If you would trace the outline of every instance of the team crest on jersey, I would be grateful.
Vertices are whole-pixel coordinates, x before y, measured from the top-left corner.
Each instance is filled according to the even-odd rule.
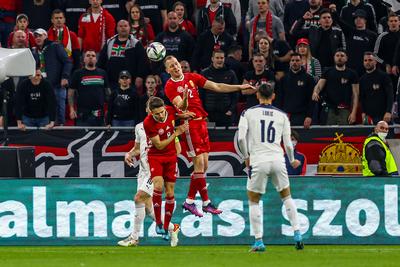
[[[179,93],[183,93],[184,89],[182,86],[178,86],[177,91]]]
[[[164,129],[159,129],[158,132],[159,136],[160,135],[164,134]]]

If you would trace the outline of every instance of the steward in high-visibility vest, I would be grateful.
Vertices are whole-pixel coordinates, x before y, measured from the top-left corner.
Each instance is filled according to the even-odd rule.
[[[374,133],[368,136],[364,142],[362,159],[363,171],[362,169],[363,176],[387,176],[397,174],[397,168],[396,163],[392,154],[388,146],[385,141],[386,136],[389,128],[387,123],[383,121],[379,121],[376,126]]]

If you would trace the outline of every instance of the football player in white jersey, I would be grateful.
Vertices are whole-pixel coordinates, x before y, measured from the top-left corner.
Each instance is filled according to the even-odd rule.
[[[146,135],[143,127],[143,123],[138,123],[135,128],[135,146],[130,151],[125,154],[125,163],[132,167],[134,163],[134,158],[140,155],[139,170],[137,184],[137,192],[134,197],[135,207],[134,228],[132,233],[125,239],[118,242],[118,245],[127,247],[130,246],[137,246],[139,243],[139,237],[140,231],[143,225],[146,213],[155,221],[152,199],[153,191],[153,184],[150,175],[150,170],[147,158],[147,152],[148,144]],[[168,228],[170,235],[170,244],[174,247],[178,245],[178,234],[180,229],[179,225],[170,223]],[[178,155],[181,151],[179,139],[176,139],[175,145]]]
[[[265,192],[269,176],[273,184],[279,193],[285,207],[286,211],[294,232],[295,247],[298,249],[303,249],[303,244],[299,226],[297,210],[295,203],[291,197],[289,181],[285,164],[284,152],[281,146],[282,139],[291,164],[295,168],[299,166],[300,162],[294,158],[291,137],[290,123],[286,113],[272,106],[272,102],[275,97],[273,84],[268,83],[260,86],[257,92],[257,97],[260,104],[245,110],[242,114],[239,123],[239,133],[238,135],[239,147],[245,159],[246,165],[249,169],[247,184],[247,191],[249,202],[249,214],[251,226],[255,236],[255,242],[250,251],[265,251],[265,246],[262,239],[263,235],[262,223],[261,218],[262,211],[259,205],[259,201],[261,197]]]

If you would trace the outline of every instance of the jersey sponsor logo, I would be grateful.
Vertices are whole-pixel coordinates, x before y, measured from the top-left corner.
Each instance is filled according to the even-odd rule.
[[[348,80],[349,79],[343,78],[341,78],[341,84],[347,84]]]
[[[160,135],[164,134],[165,130],[164,132],[164,128],[163,130],[162,128],[158,130],[158,134]]]

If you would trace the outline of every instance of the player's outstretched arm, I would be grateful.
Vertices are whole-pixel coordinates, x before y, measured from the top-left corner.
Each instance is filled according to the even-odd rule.
[[[208,79],[204,85],[204,88],[209,90],[221,93],[227,93],[239,91],[244,90],[252,90],[256,91],[257,89],[253,86],[249,84],[236,85],[232,85],[223,83],[216,83],[209,80]]]

